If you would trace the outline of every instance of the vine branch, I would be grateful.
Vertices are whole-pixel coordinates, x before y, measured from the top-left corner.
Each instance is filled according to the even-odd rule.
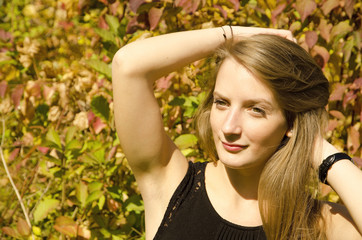
[[[17,196],[22,209],[27,223],[29,227],[32,234],[32,238],[34,239],[34,236],[32,230],[32,226],[27,212],[23,203],[22,197],[21,197],[19,192],[11,176],[6,163],[3,152],[3,148],[2,147],[4,143],[5,135],[5,118],[3,117],[1,118],[2,126],[2,137],[0,147],[0,153],[2,162],[7,175],[14,190]]]

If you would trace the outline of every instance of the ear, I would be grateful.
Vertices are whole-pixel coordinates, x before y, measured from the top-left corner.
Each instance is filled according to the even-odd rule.
[[[290,129],[286,132],[286,136],[290,138],[291,136],[292,138],[293,132],[293,131],[294,130]]]

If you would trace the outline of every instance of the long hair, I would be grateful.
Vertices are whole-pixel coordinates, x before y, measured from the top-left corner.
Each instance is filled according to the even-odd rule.
[[[269,86],[283,111],[289,128],[293,132],[290,138],[285,137],[277,150],[267,162],[260,177],[258,192],[258,201],[264,229],[268,239],[325,239],[325,232],[319,202],[313,198],[308,188],[314,175],[312,170],[312,162],[316,155],[314,147],[316,136],[322,133],[326,120],[326,112],[324,108],[328,102],[329,94],[329,84],[322,71],[309,54],[302,48],[291,41],[275,35],[257,35],[229,46],[222,48],[220,58],[232,57],[251,72],[255,76]],[[218,157],[215,147],[209,120],[213,99],[213,93],[215,85],[215,79],[212,80],[208,95],[196,114],[196,127],[201,144],[212,160],[216,161]]]

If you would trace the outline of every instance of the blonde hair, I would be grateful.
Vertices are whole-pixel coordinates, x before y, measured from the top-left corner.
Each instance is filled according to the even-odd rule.
[[[260,210],[267,239],[325,239],[325,232],[319,202],[312,197],[308,187],[314,174],[311,172],[313,159],[315,155],[314,144],[316,136],[322,133],[326,119],[326,113],[324,106],[328,103],[329,93],[329,84],[322,71],[309,54],[302,48],[296,44],[279,36],[271,35],[257,35],[226,47],[221,52],[221,59],[232,57],[270,87],[281,108],[283,109],[288,126],[292,133],[292,137],[283,139],[278,149],[266,164],[261,175],[258,192]],[[196,127],[201,144],[212,160],[216,161],[218,157],[214,144],[209,118],[213,99],[213,93],[215,85],[215,78],[210,83],[210,90],[205,100],[200,107],[196,115]]]

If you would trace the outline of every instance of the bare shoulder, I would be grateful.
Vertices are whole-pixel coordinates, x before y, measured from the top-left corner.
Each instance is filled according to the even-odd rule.
[[[326,228],[327,239],[332,240],[346,239],[353,240],[362,240],[362,237],[354,223],[352,218],[347,209],[344,205],[330,202],[322,202],[322,208],[324,220],[325,220]]]

